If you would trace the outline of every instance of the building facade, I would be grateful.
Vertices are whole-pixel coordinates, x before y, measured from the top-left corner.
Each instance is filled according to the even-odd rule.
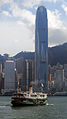
[[[44,6],[40,6],[37,10],[36,16],[35,31],[35,78],[36,82],[35,83],[37,84],[38,88],[36,89],[40,89],[39,88],[42,83],[44,86],[44,91],[47,91],[48,87],[48,26],[47,13],[46,8]]]
[[[23,65],[24,59],[25,58],[21,57],[17,59],[16,60],[16,67],[17,79],[17,88],[20,88],[22,91],[22,86],[23,74]]]
[[[15,91],[16,86],[15,88],[16,83],[15,78],[15,62],[12,60],[6,60],[5,65],[5,73],[4,86],[4,91],[6,92],[11,91]]]
[[[24,61],[23,68],[23,76],[22,87],[23,91],[29,91],[30,86],[31,87],[34,88],[34,84],[35,76],[35,67],[34,60],[30,60],[28,59]]]
[[[2,64],[0,62],[0,92],[1,94],[2,84]]]
[[[67,80],[67,64],[64,64],[64,76]]]
[[[55,84],[56,92],[60,92],[63,91],[64,87],[64,70],[63,65],[57,65],[56,72],[56,77]]]

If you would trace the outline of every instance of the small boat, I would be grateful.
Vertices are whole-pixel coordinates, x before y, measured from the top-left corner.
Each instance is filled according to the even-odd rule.
[[[11,99],[11,102],[13,106],[30,106],[41,105],[45,105],[47,102],[47,94],[40,92],[41,93],[37,92],[39,93],[35,92],[33,93],[32,91],[31,93],[25,92],[18,92],[14,94],[13,95]]]

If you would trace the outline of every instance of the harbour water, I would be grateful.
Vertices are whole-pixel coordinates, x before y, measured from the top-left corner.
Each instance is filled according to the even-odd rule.
[[[48,101],[47,105],[40,106],[22,107],[12,107],[10,101],[11,101],[11,97],[1,97],[0,95],[0,119],[67,119],[67,97],[48,97]]]

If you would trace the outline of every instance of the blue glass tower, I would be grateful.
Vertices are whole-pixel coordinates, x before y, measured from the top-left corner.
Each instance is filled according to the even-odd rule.
[[[37,83],[38,81],[37,85],[38,89],[40,88],[40,84],[44,87],[44,91],[46,92],[48,87],[48,26],[47,13],[46,8],[43,6],[39,6],[41,7],[38,7],[36,15],[35,31],[35,79]]]

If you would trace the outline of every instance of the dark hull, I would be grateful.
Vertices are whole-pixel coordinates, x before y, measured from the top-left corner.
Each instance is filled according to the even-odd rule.
[[[20,99],[22,100],[18,99],[20,100],[15,100],[11,101],[13,107],[14,106],[33,106],[42,105],[46,105],[47,101],[47,99],[43,100],[24,100]]]

